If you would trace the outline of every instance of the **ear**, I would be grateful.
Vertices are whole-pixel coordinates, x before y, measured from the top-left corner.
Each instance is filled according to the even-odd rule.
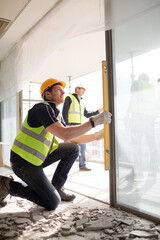
[[[48,91],[47,90],[44,94],[46,99],[50,100],[51,93]]]

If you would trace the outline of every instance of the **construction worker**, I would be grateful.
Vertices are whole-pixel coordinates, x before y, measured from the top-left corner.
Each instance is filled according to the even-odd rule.
[[[75,89],[75,93],[66,97],[65,100],[62,111],[62,114],[66,124],[70,126],[73,125],[79,125],[83,123],[84,123],[84,116],[87,118],[98,114],[104,110],[102,109],[100,109],[94,112],[90,112],[88,111],[82,106],[81,101],[82,97],[86,90],[84,86],[82,84],[78,84]],[[79,161],[79,170],[82,171],[90,171],[91,169],[86,166],[86,153],[85,155],[86,149],[86,144],[79,144],[80,148]]]
[[[138,77],[138,79],[133,81],[131,88],[131,97],[130,102],[128,108],[126,122],[128,126],[128,131],[130,131],[131,143],[132,149],[131,147],[134,166],[134,178],[144,178],[144,171],[148,170],[148,173],[155,176],[158,167],[157,160],[157,149],[155,135],[155,123],[158,112],[157,102],[156,97],[154,86],[150,81],[149,76],[145,73],[141,73]],[[147,168],[147,165],[145,151],[147,151],[147,156],[149,159],[149,163]],[[143,158],[145,161],[145,168],[144,165]],[[146,147],[145,144],[143,144],[146,143]]]
[[[72,201],[76,196],[73,194],[68,194],[63,187],[67,179],[70,170],[79,153],[78,144],[84,142],[92,141],[98,139],[102,133],[98,132],[90,135],[83,135],[93,127],[102,124],[111,122],[111,113],[107,112],[104,112],[97,116],[89,118],[89,121],[79,126],[72,126],[66,127],[64,121],[59,115],[58,105],[64,102],[64,89],[66,85],[65,82],[54,79],[47,79],[41,86],[41,95],[44,101],[34,105],[29,111],[23,124],[11,148],[11,156],[10,158],[12,170],[25,184],[15,181],[10,177],[0,176],[0,201],[1,203],[8,194],[12,196],[20,197],[31,201],[49,210],[55,210],[61,201]],[[50,182],[42,169],[57,161],[60,161],[53,175],[51,182]],[[58,144],[55,136],[65,141],[72,141]]]

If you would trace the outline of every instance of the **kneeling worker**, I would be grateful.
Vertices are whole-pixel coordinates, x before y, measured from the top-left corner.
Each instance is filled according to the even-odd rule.
[[[58,106],[64,102],[64,89],[66,85],[65,82],[54,79],[47,79],[41,86],[41,95],[44,101],[34,105],[28,112],[28,113],[20,131],[19,131],[11,149],[11,155],[10,159],[13,172],[26,184],[15,181],[10,177],[0,176],[0,204],[9,193],[12,196],[20,197],[31,201],[49,210],[55,210],[61,201],[70,201],[74,200],[75,196],[74,194],[68,194],[63,187],[67,179],[69,171],[79,154],[79,149],[77,144],[89,142],[98,139],[103,131],[88,135],[83,135],[92,128],[105,123],[111,123],[111,113],[106,111],[96,116],[89,118],[89,121],[83,124],[76,126],[66,126],[63,120],[59,113]],[[50,183],[43,170],[46,167],[59,160],[59,162]],[[55,136],[65,141],[71,141],[69,142],[57,143]]]

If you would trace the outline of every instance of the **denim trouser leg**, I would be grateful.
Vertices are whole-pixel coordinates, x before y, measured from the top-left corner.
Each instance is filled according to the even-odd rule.
[[[79,168],[84,168],[86,165],[86,158],[85,154],[86,150],[86,144],[79,144],[80,148],[79,161]]]
[[[57,191],[53,186],[61,187],[63,186],[67,178],[69,171],[77,157],[78,157],[79,151],[77,144],[73,143],[63,143],[58,145],[60,146],[51,154],[48,157],[45,161],[41,166],[35,166],[26,161],[22,159],[18,160],[11,159],[12,163],[12,168],[15,174],[27,184],[27,185],[14,181],[11,182],[10,187],[10,195],[27,199],[49,210],[53,210],[57,207],[60,202],[60,197]],[[52,184],[48,179],[44,173],[43,168],[59,160],[60,161],[57,167],[52,179]]]
[[[13,181],[11,182],[10,187],[10,194],[13,196],[24,198],[33,202],[49,210],[53,210],[56,209],[60,202],[60,197],[57,191],[45,175],[42,166],[35,166],[23,160],[23,162],[18,162],[13,163],[12,168],[15,174],[26,183],[25,185],[19,182]]]
[[[79,148],[77,144],[69,142],[64,142],[66,143],[60,143],[58,149],[57,149],[51,154],[49,156],[45,161],[43,165],[43,167],[46,167],[54,162],[58,161],[59,159],[59,163],[57,167],[53,176],[52,181],[53,186],[55,186],[59,188],[63,186],[67,180],[68,174],[73,164],[77,158],[79,153]]]

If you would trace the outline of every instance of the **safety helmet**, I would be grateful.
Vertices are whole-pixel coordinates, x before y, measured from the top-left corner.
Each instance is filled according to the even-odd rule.
[[[78,84],[75,88],[75,89],[78,88],[82,88],[86,90],[85,86],[81,84]]]
[[[52,86],[56,84],[60,84],[64,89],[66,85],[66,83],[62,81],[60,81],[56,79],[50,78],[52,79],[48,79],[42,83],[41,88],[41,95],[42,99],[45,91],[46,91]]]
[[[141,73],[138,78],[139,81],[149,81],[149,76],[145,73]]]

